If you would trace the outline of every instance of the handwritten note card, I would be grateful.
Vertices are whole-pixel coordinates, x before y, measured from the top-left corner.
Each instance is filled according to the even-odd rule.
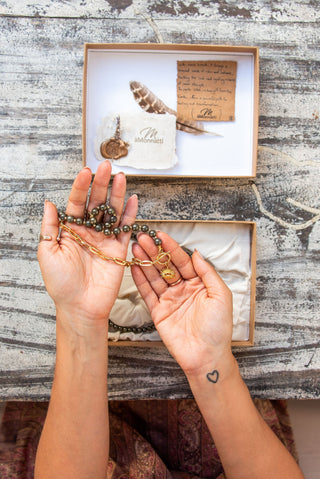
[[[235,94],[236,84],[237,62],[231,61],[177,61],[178,74],[177,79],[177,110],[178,116],[188,119],[204,121],[234,121],[235,115]]]

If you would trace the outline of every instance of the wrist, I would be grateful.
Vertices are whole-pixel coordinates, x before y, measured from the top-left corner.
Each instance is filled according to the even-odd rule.
[[[58,360],[63,357],[63,361],[88,363],[98,361],[103,357],[107,358],[108,352],[108,321],[92,321],[85,316],[81,316],[76,313],[72,315],[65,311],[61,311],[57,310],[56,323],[57,359]]]
[[[238,378],[241,378],[237,361],[234,357],[230,349],[229,351],[225,351],[220,355],[216,355],[216,354],[202,362],[197,368],[192,369],[192,371],[185,371],[186,376],[190,385],[191,389],[196,389],[210,387],[214,385],[221,385]]]
[[[64,330],[66,334],[78,335],[83,336],[94,334],[100,334],[108,327],[109,310],[103,316],[97,317],[95,315],[89,314],[82,309],[64,307],[59,304],[55,304],[56,308],[56,315],[57,325],[60,325],[62,330]]]

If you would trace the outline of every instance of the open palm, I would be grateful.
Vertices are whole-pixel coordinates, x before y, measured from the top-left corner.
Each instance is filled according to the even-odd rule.
[[[171,266],[175,272],[175,276],[172,281],[165,281],[161,276],[157,268],[144,268],[143,272],[137,265],[132,269],[133,277],[140,292],[148,307],[155,325],[162,339],[170,352],[175,358],[185,372],[190,371],[205,361],[212,361],[213,356],[222,355],[230,348],[232,332],[232,296],[230,291],[211,265],[204,260],[198,252],[194,252],[191,259],[179,246],[174,240],[164,233],[159,233],[164,249],[171,252],[172,262]],[[134,245],[133,254],[141,259],[154,258],[156,251],[146,234],[139,237],[139,245]],[[179,284],[170,286],[170,282]]]
[[[41,241],[39,245],[38,256],[42,273],[48,292],[53,299],[58,310],[62,309],[74,315],[79,315],[96,321],[101,320],[106,320],[117,296],[122,279],[124,267],[103,259],[89,252],[87,248],[81,246],[74,241],[68,232],[62,231],[60,242],[56,240],[59,228],[57,210],[52,203],[46,202],[41,232],[44,235],[53,237],[51,241]],[[102,232],[73,224],[72,229],[76,232],[87,242],[95,246],[107,256],[125,259],[130,238],[128,234],[122,233],[118,236],[105,237]],[[128,201],[123,214],[126,181],[124,174],[119,174],[114,177],[109,203],[116,210],[118,221],[114,226],[127,224],[131,225],[134,221],[137,210],[137,197],[133,196]],[[84,217],[91,177],[91,170],[85,167],[78,175],[73,184],[67,208],[67,214],[76,217]],[[89,210],[107,201],[108,186],[110,181],[111,167],[109,162],[104,162],[99,166],[92,185],[88,206]]]

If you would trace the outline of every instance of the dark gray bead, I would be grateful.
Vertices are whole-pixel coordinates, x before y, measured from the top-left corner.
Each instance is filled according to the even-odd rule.
[[[81,218],[76,218],[76,224],[78,225],[82,225],[83,223],[83,219]]]
[[[137,224],[133,224],[132,227],[132,231],[134,232],[138,232],[140,230],[140,226]]]
[[[72,215],[68,215],[67,218],[67,222],[72,223],[74,221],[74,217]]]
[[[91,215],[96,216],[98,215],[99,211],[99,209],[97,208],[95,208],[91,211]]]
[[[150,230],[149,232],[149,236],[153,238],[156,237],[156,233],[157,234],[155,230]]]
[[[85,224],[86,227],[91,228],[92,226],[91,222],[89,221],[91,220],[86,220],[84,224]]]
[[[98,223],[97,222],[96,218],[92,217],[91,219],[90,217],[90,221],[93,226],[94,226]]]
[[[114,224],[115,223],[117,222],[117,217],[115,216],[111,216],[110,219],[110,223]]]
[[[111,228],[111,226],[112,226],[110,222],[105,222],[104,224],[104,228],[108,228],[107,229]]]
[[[121,232],[121,228],[116,228],[118,227],[114,228],[112,232],[114,232],[112,233],[116,235],[116,236],[120,234]]]
[[[111,207],[108,207],[107,209],[107,213],[111,216],[115,215],[115,209]]]
[[[104,229],[103,231],[106,237],[107,236],[111,236],[111,230],[108,228]]]
[[[147,225],[142,225],[141,227],[141,231],[145,233],[149,231],[149,226]]]
[[[98,232],[101,232],[103,228],[102,224],[100,223],[99,223],[95,226],[95,230]]]
[[[160,238],[156,238],[154,239],[154,243],[156,246],[160,246],[162,243],[161,239]]]
[[[129,232],[131,229],[132,228],[128,225],[124,225],[122,228],[123,232]]]
[[[102,211],[106,211],[107,207],[107,205],[103,204],[101,205],[100,206],[100,210]]]

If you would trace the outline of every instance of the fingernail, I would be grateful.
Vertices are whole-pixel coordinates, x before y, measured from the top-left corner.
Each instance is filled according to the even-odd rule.
[[[131,197],[131,198],[135,198],[138,199],[138,195],[137,194],[133,194]]]
[[[148,233],[144,232],[138,232],[136,235],[137,240],[143,235],[147,235],[149,237]]]
[[[45,198],[44,207],[44,213],[45,213],[48,202],[47,198],[46,200]]]
[[[195,252],[199,255],[201,259],[204,259],[201,253],[195,248],[194,251]]]

